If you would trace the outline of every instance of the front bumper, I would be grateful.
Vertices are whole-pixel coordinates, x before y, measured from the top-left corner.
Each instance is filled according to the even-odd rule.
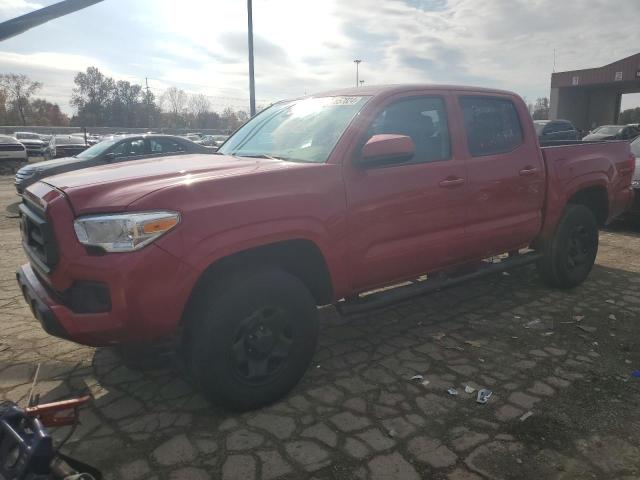
[[[96,257],[89,256],[76,260],[73,264],[59,265],[55,270],[59,275],[61,267],[65,269],[64,276],[72,279],[72,286],[63,291],[58,290],[50,283],[51,279],[29,263],[21,266],[16,273],[17,280],[26,302],[46,332],[52,335],[86,345],[101,346],[125,343],[140,343],[162,341],[177,334],[181,316],[195,278],[195,272],[163,250],[150,244],[142,256],[135,257],[136,251],[130,260],[121,257],[128,254],[116,254],[120,257],[113,261],[108,254]],[[86,307],[88,302],[79,302],[71,295],[76,285],[87,282],[104,286],[107,299],[101,305],[109,305],[92,314]]]
[[[66,331],[59,321],[51,306],[55,303],[38,280],[29,264],[25,264],[16,271],[16,278],[22,292],[24,299],[31,309],[34,316],[40,323],[43,329],[49,334],[61,338],[68,339],[69,337]]]
[[[53,335],[91,346],[101,346],[121,343],[154,342],[173,337],[178,331],[183,311],[199,273],[175,256],[157,245],[151,244],[137,251],[125,253],[104,253],[86,248],[78,242],[73,227],[74,214],[64,194],[43,183],[36,183],[25,191],[22,213],[23,246],[31,262],[18,269],[17,279],[25,299],[46,331]]]

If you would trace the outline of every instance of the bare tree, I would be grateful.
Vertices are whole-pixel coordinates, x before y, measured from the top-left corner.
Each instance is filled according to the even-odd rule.
[[[9,73],[7,74],[0,74],[0,87],[5,90],[9,102],[18,112],[23,125],[26,125],[26,111],[29,105],[30,99],[33,94],[42,87],[42,83],[35,81],[31,81],[26,75],[22,74]]]
[[[186,110],[188,98],[186,93],[182,90],[175,87],[170,87],[163,93],[161,100],[163,107],[165,107],[172,116],[177,127],[181,117],[183,116]]]
[[[189,111],[197,117],[210,111],[211,109],[211,105],[209,99],[203,94],[195,94],[190,96],[188,104]]]

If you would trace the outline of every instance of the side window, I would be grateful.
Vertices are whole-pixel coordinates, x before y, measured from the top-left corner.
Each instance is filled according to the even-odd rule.
[[[560,131],[566,132],[570,132],[574,130],[574,128],[572,124],[568,122],[560,122]]]
[[[397,134],[411,137],[415,146],[415,154],[409,163],[419,163],[446,160],[450,158],[450,138],[444,101],[438,97],[415,97],[399,101],[390,105],[374,119],[369,130],[369,137],[378,134]]]
[[[516,108],[512,102],[507,99],[486,97],[460,97],[460,103],[463,113],[469,151],[474,157],[491,155],[510,152],[523,143],[523,135]]]
[[[559,132],[563,130],[562,126],[560,123],[556,122],[550,122],[545,128],[544,133],[547,134],[551,134]]]
[[[130,149],[130,141],[125,141],[118,144],[113,148],[111,152],[114,154],[116,158],[126,156]]]
[[[144,139],[137,139],[135,140],[130,140],[122,142],[116,145],[111,152],[115,155],[116,158],[121,157],[125,157],[143,155],[144,153]]]
[[[176,141],[171,139],[165,138],[154,138],[149,140],[151,153],[156,154],[171,153],[182,152],[186,151],[183,145]]]

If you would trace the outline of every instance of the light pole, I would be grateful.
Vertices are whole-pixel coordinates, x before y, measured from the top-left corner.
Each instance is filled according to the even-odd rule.
[[[359,64],[363,61],[360,59],[355,59],[354,62],[356,65],[356,87],[360,86],[359,85]]]
[[[253,33],[252,10],[252,0],[247,0],[248,22],[248,40],[249,62],[249,72],[250,94],[250,115],[253,116],[256,114],[255,94],[254,65],[253,42]]]

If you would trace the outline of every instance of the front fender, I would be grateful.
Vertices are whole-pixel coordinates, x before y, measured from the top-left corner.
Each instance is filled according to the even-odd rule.
[[[184,262],[198,273],[197,278],[192,281],[192,287],[207,268],[216,262],[226,257],[254,248],[285,241],[294,240],[306,240],[312,242],[320,251],[328,268],[335,294],[339,299],[349,291],[348,273],[346,264],[343,260],[346,256],[346,241],[330,240],[334,236],[327,232],[322,222],[308,218],[295,218],[256,223],[245,225],[225,231],[215,233],[199,239],[187,248],[181,248],[177,242],[169,242],[157,241],[158,245],[177,256],[181,256]]]

